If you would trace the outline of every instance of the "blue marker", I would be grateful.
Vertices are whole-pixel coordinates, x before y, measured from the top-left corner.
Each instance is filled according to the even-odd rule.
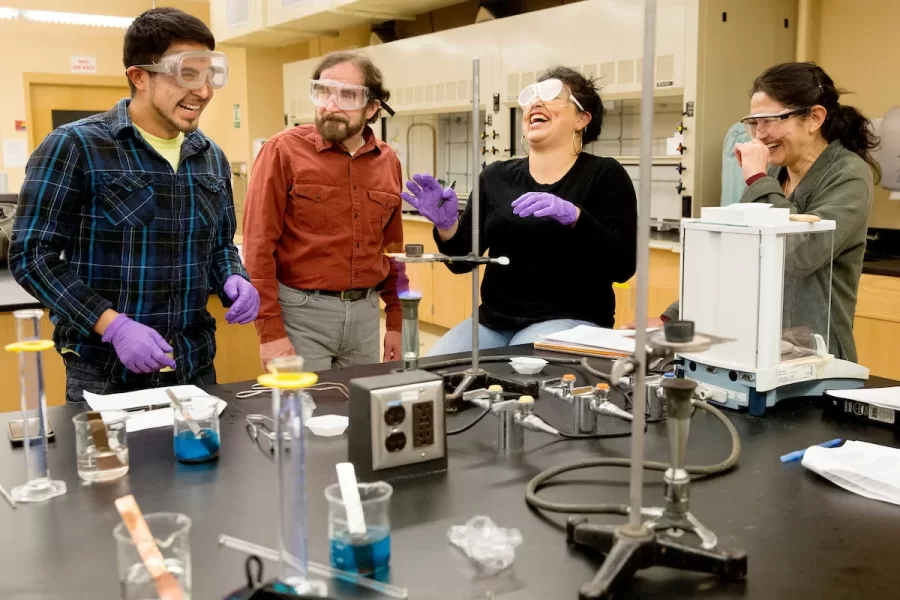
[[[803,449],[780,456],[780,462],[785,463],[800,460],[805,456],[806,449]],[[840,438],[835,439],[818,444],[818,446],[826,448],[833,448],[838,446],[844,441]]]

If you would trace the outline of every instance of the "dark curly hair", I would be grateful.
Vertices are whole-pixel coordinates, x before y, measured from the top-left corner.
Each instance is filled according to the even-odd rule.
[[[539,76],[538,82],[550,79],[559,79],[569,88],[572,94],[581,104],[585,111],[591,116],[591,120],[583,131],[583,144],[589,144],[598,139],[602,128],[603,114],[603,104],[596,86],[596,80],[587,78],[571,68],[561,66],[557,66],[549,69]]]

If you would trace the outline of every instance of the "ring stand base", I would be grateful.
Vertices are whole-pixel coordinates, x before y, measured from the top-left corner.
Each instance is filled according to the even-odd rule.
[[[567,524],[567,543],[606,555],[604,561],[593,580],[581,587],[579,594],[579,600],[604,600],[613,598],[628,585],[637,571],[656,566],[660,566],[683,570],[715,574],[725,581],[741,581],[747,576],[747,554],[741,550],[727,551],[706,550],[688,546],[666,535],[664,531],[655,532],[644,525],[637,531],[630,530],[627,525],[619,526],[592,524],[583,519],[570,518]]]

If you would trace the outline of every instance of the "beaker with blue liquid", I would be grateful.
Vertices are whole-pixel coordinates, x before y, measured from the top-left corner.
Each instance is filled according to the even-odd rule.
[[[347,511],[341,493],[339,484],[331,484],[325,490],[325,496],[329,505],[328,524],[331,564],[334,568],[356,573],[381,581],[386,580],[389,570],[391,546],[390,502],[393,490],[389,483],[383,482],[357,483],[366,527],[365,534],[351,534],[348,526]]]

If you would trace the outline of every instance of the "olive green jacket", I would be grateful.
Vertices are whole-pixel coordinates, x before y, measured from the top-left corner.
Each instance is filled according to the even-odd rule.
[[[826,268],[832,258],[832,252],[822,245],[818,235],[816,244],[807,244],[788,248],[786,267],[786,297],[794,300],[783,307],[784,326],[806,326],[824,334],[827,324],[823,322],[825,311],[817,308],[827,305],[830,290],[831,316],[829,334],[829,350],[835,357],[857,362],[857,355],[853,335],[853,323],[865,249],[868,222],[873,203],[874,185],[871,168],[864,160],[835,141],[830,144],[817,159],[790,196],[786,198],[780,184],[787,176],[786,168],[770,166],[767,176],[757,180],[743,192],[741,202],[770,203],[776,208],[789,208],[791,213],[816,215],[822,219],[835,221],[832,271]],[[666,309],[663,317],[678,319],[678,302]]]

